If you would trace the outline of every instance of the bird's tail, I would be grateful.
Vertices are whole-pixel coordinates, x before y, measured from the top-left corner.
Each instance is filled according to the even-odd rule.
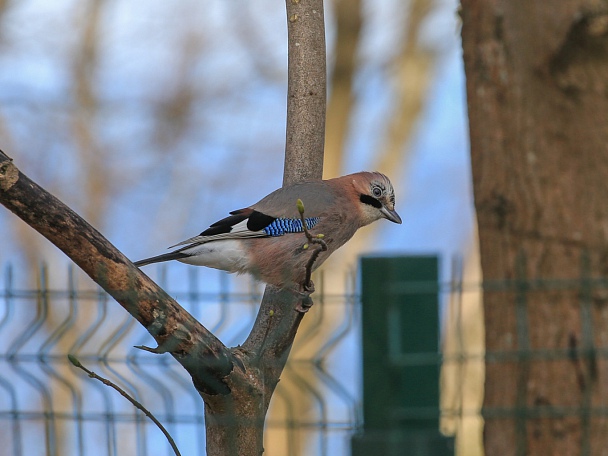
[[[134,261],[134,265],[138,266],[138,267],[147,265],[149,264],[161,262],[173,260],[177,260],[190,256],[180,252],[173,252],[169,253],[163,254],[135,262]]]

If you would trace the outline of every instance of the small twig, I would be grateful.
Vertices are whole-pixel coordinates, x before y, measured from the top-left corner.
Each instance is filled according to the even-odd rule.
[[[316,244],[320,246],[314,250],[306,266],[306,276],[303,285],[304,289],[309,289],[311,284],[312,269],[321,251],[326,251],[328,248],[326,242],[323,240],[324,236],[323,234],[318,234],[314,238],[310,232],[309,232],[304,215],[304,205],[301,199],[297,199],[297,206],[301,219],[304,233],[309,243],[304,246],[306,250],[310,244]]]
[[[173,439],[169,433],[160,422],[156,419],[152,413],[120,387],[109,380],[100,376],[83,366],[75,356],[68,354],[69,361],[76,367],[81,369],[87,373],[89,377],[98,380],[107,386],[111,387],[117,391],[137,408],[141,411],[156,424],[156,425],[163,433],[177,456],[181,456],[181,455]]]
[[[326,243],[323,239],[325,235],[321,234],[313,236],[308,229],[304,215],[304,205],[301,199],[297,199],[297,206],[302,224],[303,231],[308,241],[303,247],[304,250],[308,249],[311,244],[319,245],[312,253],[305,267],[306,274],[304,281],[301,285],[301,291],[299,291],[301,297],[296,306],[295,310],[302,313],[306,313],[314,303],[310,297],[310,296],[315,290],[314,284],[311,279],[312,271],[314,265],[321,251],[326,251],[328,248]]]
[[[306,275],[304,283],[306,288],[311,289],[311,280],[312,270],[313,266],[321,251],[327,250],[327,247],[325,243],[316,248],[313,252],[307,263],[306,268]]]
[[[136,345],[138,346],[134,346],[134,348],[138,349],[155,354],[162,354],[167,353],[166,351],[162,351],[159,346],[155,348],[142,345]]]

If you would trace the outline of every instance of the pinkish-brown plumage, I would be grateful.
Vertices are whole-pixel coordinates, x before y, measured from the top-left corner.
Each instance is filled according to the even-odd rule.
[[[328,249],[320,254],[314,265],[314,269],[321,265],[333,252],[349,240],[359,228],[381,218],[385,218],[396,223],[401,223],[401,219],[394,209],[394,192],[391,182],[385,175],[375,172],[361,172],[332,179],[303,182],[278,189],[250,207],[232,212],[230,216],[215,223],[202,233],[179,244],[180,248],[173,252],[134,263],[140,265],[173,259],[190,264],[201,265],[238,273],[249,273],[258,279],[278,287],[290,287],[303,284],[305,277],[305,268],[312,252],[303,248],[307,241],[303,231],[280,233],[284,226],[297,230],[300,217],[296,204],[298,199],[303,200],[305,211],[304,215],[314,226],[310,229],[311,235],[323,234]]]

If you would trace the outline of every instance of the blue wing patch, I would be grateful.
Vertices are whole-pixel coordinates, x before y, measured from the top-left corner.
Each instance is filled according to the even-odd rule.
[[[298,219],[278,218],[262,230],[269,236],[281,236],[287,233],[296,233],[303,232],[302,221]],[[320,218],[318,217],[305,218],[306,228],[311,229],[319,222]]]

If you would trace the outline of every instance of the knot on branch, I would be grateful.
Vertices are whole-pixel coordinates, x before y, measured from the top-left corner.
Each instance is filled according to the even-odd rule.
[[[0,189],[4,191],[8,191],[19,179],[19,171],[16,166],[12,163],[12,159],[8,158],[6,161],[0,162]]]
[[[554,53],[549,62],[549,70],[551,75],[559,88],[567,94],[576,97],[582,92],[597,89],[590,81],[588,74],[599,70],[604,71],[602,66],[597,64],[605,62],[608,51],[608,10],[600,9],[595,11],[583,11],[574,18],[563,41]]]

